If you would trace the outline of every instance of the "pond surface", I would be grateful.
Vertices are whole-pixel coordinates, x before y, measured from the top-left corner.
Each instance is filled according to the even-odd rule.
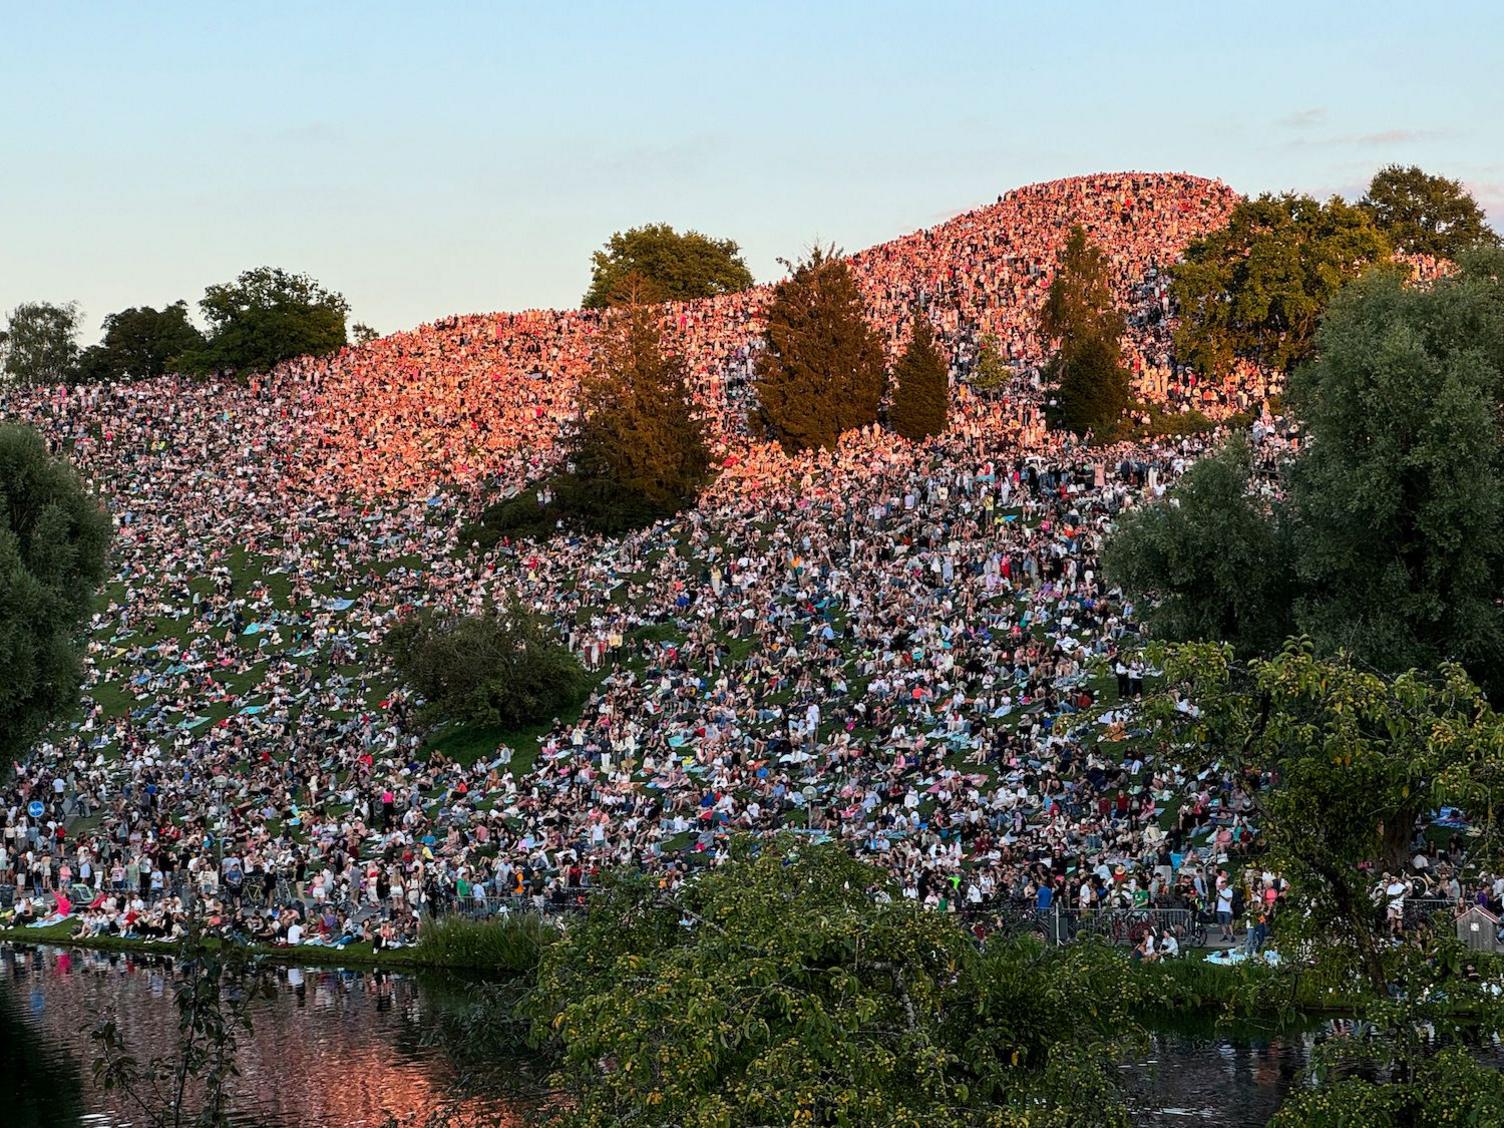
[[[448,979],[323,969],[276,968],[273,995],[253,1003],[254,1032],[238,1048],[241,1083],[237,1123],[251,1128],[377,1128],[390,1122],[419,1125],[434,1110],[453,1109],[455,1124],[515,1127],[538,1121],[540,1085],[528,1062],[476,1053],[453,1016],[473,997],[472,985]],[[138,1058],[172,1052],[177,1032],[170,971],[163,959],[53,949],[0,951],[0,1123],[7,1128],[107,1128],[144,1123],[118,1094],[104,1093],[91,1078],[94,1050],[88,1032],[96,1015],[112,1007],[128,1045]],[[1265,1124],[1305,1064],[1319,1031],[1220,1030],[1210,1023],[1165,1022],[1147,1048],[1124,1066],[1137,1124],[1246,1128]]]

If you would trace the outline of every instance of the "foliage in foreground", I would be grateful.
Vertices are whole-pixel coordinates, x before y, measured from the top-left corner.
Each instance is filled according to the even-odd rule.
[[[1121,955],[1088,943],[1050,951],[1033,942],[999,943],[983,952],[951,917],[873,898],[891,884],[884,872],[851,858],[839,845],[807,847],[782,839],[754,855],[746,842],[735,859],[665,896],[651,879],[618,874],[593,896],[590,913],[544,953],[535,990],[525,1004],[538,1040],[562,1054],[558,1082],[572,1098],[562,1124],[601,1126],[628,1123],[659,1125],[1109,1125],[1126,1123],[1113,1078],[1118,1032],[1130,1029]]]
[[[1213,762],[1267,786],[1257,789],[1254,822],[1262,834],[1263,864],[1289,881],[1288,903],[1299,910],[1277,913],[1275,934],[1286,950],[1307,952],[1335,980],[1358,974],[1381,996],[1392,979],[1397,950],[1390,945],[1382,906],[1371,895],[1380,873],[1405,868],[1417,819],[1443,803],[1457,805],[1473,814],[1485,845],[1496,840],[1495,813],[1504,802],[1504,723],[1457,665],[1446,666],[1436,676],[1414,671],[1390,679],[1356,668],[1345,660],[1323,661],[1296,643],[1271,660],[1237,664],[1224,646],[1191,643],[1164,653],[1165,689],[1146,708],[1151,740],[1168,754],[1180,756],[1193,769]]]
[[[1504,437],[1496,423],[1504,398],[1504,252],[1466,255],[1459,274],[1426,287],[1404,287],[1393,273],[1379,271],[1348,288],[1333,304],[1318,336],[1318,357],[1292,377],[1289,399],[1304,428],[1303,448],[1288,466],[1281,499],[1256,497],[1249,456],[1236,450],[1194,467],[1166,499],[1126,516],[1105,553],[1106,575],[1142,604],[1152,629],[1163,638],[1229,641],[1241,656],[1271,652],[1271,639],[1308,634],[1323,654],[1347,650],[1360,660],[1389,673],[1458,659],[1491,692],[1504,686],[1504,607],[1496,597],[1504,587]]]
[[[0,424],[0,767],[20,757],[48,724],[76,704],[81,673],[81,651],[78,637],[104,576],[112,524],[101,506],[66,462],[49,454],[38,432],[18,424]]]
[[[399,622],[387,634],[382,648],[401,678],[423,697],[420,718],[429,723],[457,720],[472,724],[517,727],[547,720],[580,701],[587,689],[588,675],[541,617],[515,604],[480,615],[461,615],[429,607]]]

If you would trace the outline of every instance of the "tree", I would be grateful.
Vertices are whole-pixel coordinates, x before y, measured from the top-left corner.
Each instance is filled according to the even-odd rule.
[[[986,333],[980,340],[977,353],[968,382],[972,390],[986,395],[995,393],[1007,387],[1013,376],[1012,368],[1003,357],[996,336]]]
[[[709,460],[702,424],[694,413],[684,358],[664,348],[658,316],[652,307],[637,302],[609,316],[596,345],[592,368],[580,385],[580,421],[572,455],[581,477],[603,480],[641,498],[662,514],[672,513],[694,496],[707,475]]]
[[[935,345],[932,326],[921,310],[915,314],[912,340],[894,370],[896,382],[890,416],[891,425],[899,434],[911,440],[921,440],[946,430],[949,395],[948,364]]]
[[[212,331],[203,347],[190,353],[185,361],[197,372],[263,373],[285,360],[304,355],[323,356],[345,346],[348,305],[342,296],[326,289],[307,275],[290,273],[279,268],[262,267],[242,273],[234,282],[208,287],[199,306]]]
[[[1057,349],[1046,370],[1046,381],[1053,391],[1052,425],[1077,434],[1091,432],[1102,436],[1115,427],[1130,401],[1129,376],[1121,361],[1120,341],[1125,325],[1113,295],[1108,262],[1102,250],[1088,241],[1084,229],[1077,225],[1069,235],[1040,316],[1040,333],[1057,342]]]
[[[429,608],[402,620],[388,632],[382,648],[401,678],[425,699],[419,716],[430,724],[450,720],[471,724],[513,728],[548,720],[582,699],[589,681],[583,669],[542,618],[514,603],[500,610],[492,609],[481,615],[461,615]]]
[[[1368,268],[1390,260],[1390,244],[1365,211],[1334,197],[1324,205],[1310,197],[1287,194],[1240,201],[1225,226],[1190,244],[1172,272],[1172,291],[1181,319],[1173,337],[1181,361],[1208,375],[1223,375],[1239,357],[1285,372],[1310,357],[1320,316],[1337,291]]]
[[[558,1082],[572,1098],[558,1123],[593,1127],[626,1123],[700,1125],[1101,1125],[1127,1122],[1111,1073],[1119,1047],[1106,1032],[1131,1028],[1121,984],[1122,957],[1089,942],[1055,953],[1031,943],[997,943],[984,953],[953,918],[905,904],[887,873],[851,858],[841,846],[739,840],[728,863],[700,873],[669,895],[645,875],[617,872],[596,887],[589,913],[544,950],[536,987],[524,1004],[538,1040],[563,1054]]]
[[[1149,611],[1151,621],[1170,638],[1208,637],[1233,643],[1241,653],[1267,649],[1280,631],[1307,634],[1324,655],[1344,650],[1371,666],[1392,673],[1455,659],[1492,693],[1504,689],[1504,611],[1497,598],[1504,585],[1504,441],[1496,423],[1504,398],[1504,251],[1464,254],[1459,273],[1426,287],[1406,287],[1394,272],[1373,272],[1336,297],[1316,339],[1317,358],[1292,376],[1289,403],[1303,424],[1305,444],[1284,470],[1283,499],[1266,503],[1238,497],[1246,472],[1229,464],[1196,472],[1171,491],[1169,506],[1126,519],[1107,551],[1107,571],[1136,599],[1163,601],[1165,612]]]
[[[1390,165],[1377,171],[1359,205],[1396,249],[1414,254],[1426,254],[1454,260],[1462,251],[1481,245],[1498,243],[1499,237],[1489,227],[1482,209],[1460,181],[1426,173],[1417,166]]]
[[[163,375],[180,359],[203,347],[204,337],[189,320],[186,302],[179,301],[160,310],[150,307],[133,307],[104,318],[102,342],[83,351],[78,367],[81,378],[92,381],[116,381],[146,379]]]
[[[1150,743],[1181,759],[1182,769],[1195,772],[1212,763],[1268,785],[1254,789],[1264,865],[1291,883],[1287,901],[1297,909],[1277,914],[1276,933],[1287,952],[1303,952],[1336,985],[1355,972],[1382,998],[1396,967],[1382,908],[1372,895],[1379,872],[1404,870],[1418,817],[1444,803],[1470,811],[1493,846],[1504,788],[1504,724],[1459,666],[1447,664],[1434,674],[1411,671],[1389,678],[1354,667],[1347,659],[1321,660],[1307,642],[1291,644],[1273,659],[1237,664],[1223,645],[1201,643],[1178,646],[1157,657],[1165,672],[1165,691],[1146,708]]]
[[[358,345],[368,344],[380,338],[381,334],[377,330],[362,322],[357,322],[352,325],[350,333],[351,340]]]
[[[676,301],[715,296],[750,288],[754,280],[739,252],[738,243],[728,239],[714,239],[695,231],[677,233],[671,225],[656,223],[613,234],[602,250],[593,253],[592,284],[581,301],[585,309],[602,309],[626,301],[626,282],[634,277],[638,288],[637,301]]]
[[[105,511],[67,463],[50,456],[39,434],[28,427],[0,424],[0,764],[18,760],[50,723],[76,704],[81,670],[79,634],[104,576],[111,526]]]
[[[841,433],[875,423],[885,384],[884,361],[881,340],[866,320],[860,291],[848,264],[832,249],[816,248],[808,258],[790,266],[790,276],[777,285],[765,313],[765,350],[757,359],[757,417],[765,431],[788,451],[833,447]]]
[[[1209,639],[1230,643],[1243,658],[1274,652],[1294,630],[1292,607],[1294,579],[1287,531],[1272,518],[1269,504],[1251,491],[1252,456],[1247,441],[1235,440],[1190,469],[1167,497],[1132,511],[1121,520],[1104,553],[1103,568],[1109,581],[1133,594],[1140,618],[1157,638],[1177,640]]]
[[[6,331],[0,338],[0,355],[3,359],[3,372],[10,381],[20,384],[59,383],[72,379],[79,353],[77,342],[79,312],[76,303],[57,304],[42,302],[28,302],[17,306],[9,315]]]
[[[1294,374],[1288,400],[1309,440],[1289,468],[1288,506],[1299,587],[1296,623],[1328,652],[1343,648],[1384,671],[1431,666],[1455,658],[1492,691],[1504,691],[1504,606],[1504,439],[1497,422],[1504,399],[1504,251],[1465,255],[1460,274],[1425,288],[1406,287],[1391,272],[1364,279],[1337,298],[1320,331],[1317,360]]]

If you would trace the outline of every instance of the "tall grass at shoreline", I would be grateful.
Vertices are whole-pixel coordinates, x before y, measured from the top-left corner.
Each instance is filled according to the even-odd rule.
[[[516,974],[529,972],[536,968],[544,949],[559,936],[559,927],[539,913],[525,912],[484,920],[475,920],[457,916],[423,919],[418,941],[411,951],[414,962],[430,966],[462,968],[480,971]]]

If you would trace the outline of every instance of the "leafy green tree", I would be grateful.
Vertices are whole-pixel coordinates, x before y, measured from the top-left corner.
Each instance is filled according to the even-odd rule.
[[[842,433],[875,423],[886,382],[881,339],[866,319],[860,290],[848,264],[834,250],[816,247],[808,258],[790,266],[790,277],[779,283],[765,312],[765,349],[757,361],[758,419],[768,435],[789,451],[833,447]]]
[[[134,307],[105,317],[101,343],[84,350],[79,362],[79,372],[83,379],[93,381],[117,381],[143,379],[161,376],[179,359],[203,347],[204,337],[189,320],[186,302],[179,301],[160,310],[150,307]]]
[[[585,309],[601,309],[626,302],[630,278],[635,284],[637,301],[661,302],[710,297],[747,289],[753,285],[753,278],[739,252],[738,243],[729,239],[715,239],[695,231],[677,233],[671,225],[658,223],[614,233],[603,249],[594,253],[591,285],[581,301]]]
[[[1483,210],[1460,181],[1426,173],[1417,166],[1388,165],[1376,173],[1359,205],[1397,250],[1454,259],[1463,251],[1481,245],[1497,245],[1499,238],[1488,225]]]
[[[1310,439],[1289,469],[1288,507],[1299,590],[1296,624],[1329,651],[1341,648],[1386,671],[1433,666],[1446,657],[1459,660],[1492,691],[1504,690],[1504,606],[1504,437],[1497,423],[1504,403],[1504,251],[1465,255],[1460,274],[1423,288],[1404,286],[1392,272],[1366,278],[1339,296],[1320,329],[1317,359],[1292,377],[1288,400]]]
[[[1265,195],[1238,203],[1225,226],[1188,245],[1183,260],[1173,268],[1172,290],[1181,317],[1174,338],[1180,360],[1209,375],[1223,374],[1241,357],[1284,372],[1310,357],[1320,316],[1336,293],[1370,266],[1390,260],[1390,245],[1364,210],[1334,197],[1324,205],[1306,195]]]
[[[1226,646],[1200,642],[1171,648],[1161,657],[1166,689],[1148,707],[1150,742],[1194,771],[1213,762],[1269,784],[1254,791],[1265,866],[1289,880],[1292,911],[1276,913],[1276,935],[1286,951],[1304,951],[1334,984],[1356,974],[1382,997],[1397,969],[1381,905],[1372,892],[1380,872],[1404,868],[1418,817],[1444,803],[1468,810],[1493,842],[1504,791],[1504,725],[1459,665],[1444,665],[1436,675],[1411,671],[1390,679],[1353,666],[1347,659],[1320,660],[1307,643],[1293,643],[1272,659],[1236,664]]]
[[[104,576],[111,526],[105,511],[67,463],[50,455],[36,430],[13,424],[0,424],[0,764],[19,760],[48,725],[76,705],[81,667],[79,635]]]
[[[1085,231],[1079,225],[1070,232],[1040,316],[1040,331],[1058,344],[1046,371],[1046,381],[1052,390],[1051,424],[1077,434],[1093,433],[1102,437],[1115,428],[1130,400],[1130,378],[1122,363],[1120,341],[1126,323],[1114,300],[1108,262],[1101,249],[1088,241]]]
[[[1236,440],[1190,469],[1167,497],[1129,512],[1120,522],[1103,555],[1104,572],[1111,583],[1122,586],[1139,603],[1138,614],[1157,638],[1179,640],[1209,639],[1228,642],[1242,658],[1276,651],[1294,629],[1292,607],[1294,576],[1287,531],[1273,519],[1269,503],[1255,495],[1250,486],[1252,452],[1246,441]]]
[[[323,356],[345,346],[348,305],[342,296],[326,289],[307,275],[290,273],[279,268],[262,267],[242,273],[234,282],[207,287],[199,308],[212,329],[204,346],[187,354],[185,364],[194,371],[245,374],[266,372],[282,361],[304,355]]]
[[[1235,454],[1194,472],[1169,493],[1169,502],[1126,518],[1106,551],[1107,573],[1136,600],[1161,602],[1147,614],[1162,638],[1227,640],[1241,653],[1266,652],[1280,633],[1309,634],[1322,654],[1343,650],[1387,673],[1457,659],[1492,693],[1504,688],[1504,612],[1497,595],[1504,587],[1504,441],[1496,422],[1504,400],[1504,251],[1464,254],[1460,272],[1426,287],[1405,287],[1394,272],[1373,272],[1336,297],[1317,337],[1317,358],[1292,376],[1289,401],[1303,425],[1306,442],[1286,468],[1282,499],[1266,503],[1239,496],[1247,475],[1245,457]]]
[[[912,340],[896,366],[893,400],[890,412],[890,423],[899,434],[910,440],[921,440],[946,430],[949,395],[948,363],[935,344],[933,330],[927,316],[918,311],[914,317]]]
[[[419,717],[430,724],[453,720],[472,724],[513,728],[548,720],[583,699],[589,679],[573,655],[561,644],[551,626],[540,617],[515,603],[477,616],[426,609],[398,622],[387,634],[382,649],[402,679],[425,699]]]
[[[977,354],[968,382],[973,390],[984,395],[993,394],[1007,387],[1013,375],[1012,368],[1003,357],[996,336],[987,333],[980,340]]]
[[[79,354],[77,342],[79,312],[76,303],[57,304],[42,302],[28,302],[17,306],[9,315],[5,333],[0,335],[0,357],[3,361],[3,372],[10,381],[20,384],[57,383],[72,380]]]
[[[702,423],[694,413],[686,366],[680,354],[665,350],[658,316],[653,307],[637,302],[610,315],[597,341],[592,369],[582,382],[580,396],[581,417],[572,457],[582,478],[604,480],[639,497],[660,513],[671,513],[694,497],[708,472],[709,460]]]
[[[588,915],[544,951],[535,989],[525,1005],[539,1041],[560,1049],[559,1084],[572,1099],[557,1121],[566,1125],[835,1126],[1107,1125],[1127,1122],[1111,1073],[1122,1047],[1107,1032],[1130,1029],[1120,956],[1090,943],[1052,952],[1030,943],[979,948],[951,917],[904,904],[887,873],[851,858],[840,845],[735,842],[733,860],[696,876],[669,895],[643,875],[617,873],[598,886]]]
[[[359,345],[368,344],[380,338],[381,334],[374,328],[362,322],[356,322],[351,326],[350,337],[352,342]]]

